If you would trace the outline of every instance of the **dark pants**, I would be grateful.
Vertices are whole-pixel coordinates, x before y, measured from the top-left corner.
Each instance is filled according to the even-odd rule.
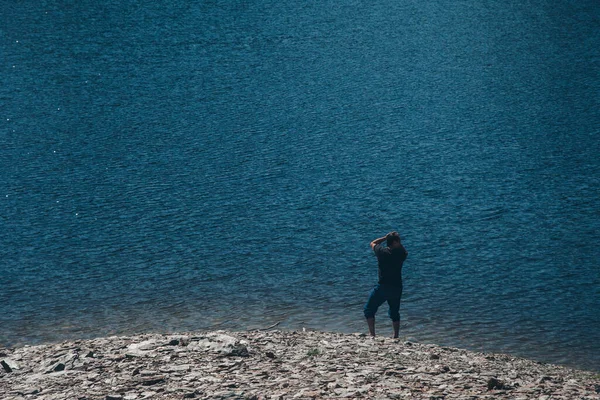
[[[375,315],[378,309],[383,303],[387,301],[389,308],[388,314],[392,321],[400,321],[400,316],[399,311],[402,292],[402,286],[393,286],[377,284],[371,292],[368,300],[364,307],[364,314],[366,318],[373,318]]]

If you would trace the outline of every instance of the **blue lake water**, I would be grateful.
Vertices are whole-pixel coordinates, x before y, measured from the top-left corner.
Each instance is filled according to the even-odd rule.
[[[399,230],[410,255],[404,267],[405,289],[401,310],[403,338],[514,355],[600,371],[600,6],[597,1],[350,1],[104,1],[80,1],[2,3],[0,12],[0,345],[17,345],[112,334],[216,328],[239,329],[262,327],[278,322],[284,329],[317,329],[347,332],[366,331],[361,309],[377,277],[376,263],[367,243],[391,230]],[[392,334],[384,307],[377,318],[379,333]]]

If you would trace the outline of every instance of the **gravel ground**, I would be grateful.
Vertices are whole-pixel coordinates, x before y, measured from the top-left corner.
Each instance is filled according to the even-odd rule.
[[[148,334],[125,337],[111,337],[0,350],[0,398],[8,400],[25,399],[81,399],[126,400],[149,399],[307,399],[340,398],[391,399],[409,398],[426,399],[600,399],[600,375],[500,354],[488,354],[380,337],[373,338],[360,334],[345,334],[309,331],[262,331],[227,332],[223,331],[195,332],[168,335]]]

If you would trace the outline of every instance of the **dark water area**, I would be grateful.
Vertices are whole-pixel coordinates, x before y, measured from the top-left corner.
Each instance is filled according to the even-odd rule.
[[[410,254],[405,264],[401,335],[411,340],[521,356],[600,372],[600,39],[600,4],[596,1],[444,1],[432,3],[412,1],[151,2],[87,1],[2,2],[0,12],[0,344],[10,346],[113,334],[217,328],[240,329],[263,327],[280,321],[283,329],[316,329],[346,332],[366,331],[361,309],[377,277],[376,262],[367,243],[389,231],[398,229]],[[380,334],[392,334],[384,306],[377,319]]]

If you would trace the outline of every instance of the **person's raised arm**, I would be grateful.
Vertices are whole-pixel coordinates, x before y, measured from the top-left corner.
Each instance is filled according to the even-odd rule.
[[[373,240],[370,244],[371,249],[373,249],[374,251],[375,246],[379,245],[380,244],[386,240],[387,236],[386,234],[386,236]]]

